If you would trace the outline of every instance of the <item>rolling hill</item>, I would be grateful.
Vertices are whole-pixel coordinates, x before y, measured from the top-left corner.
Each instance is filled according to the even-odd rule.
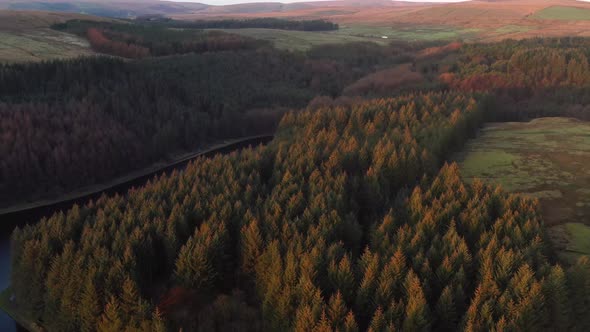
[[[534,36],[590,36],[590,14],[590,3],[571,0],[550,0],[546,1],[530,0],[479,0],[457,3],[436,4],[432,3],[414,3],[398,1],[372,1],[361,4],[357,1],[314,2],[299,4],[292,6],[274,4],[269,6],[267,11],[262,11],[263,6],[258,4],[212,7],[196,12],[171,15],[177,18],[188,19],[275,17],[298,19],[325,19],[345,25],[389,27],[421,28],[441,27],[463,29],[479,29],[478,40],[499,40],[509,38],[519,39]]]
[[[22,11],[0,10],[0,63],[7,63],[48,60],[62,58],[68,58],[93,54],[86,40],[73,35],[49,29],[51,25],[73,19],[79,19],[104,20],[101,18],[71,13],[62,13],[35,11]]]
[[[378,41],[382,38],[409,40],[463,40],[492,41],[533,37],[580,36],[590,36],[590,3],[571,0],[478,0],[466,2],[440,4],[382,0],[360,1],[356,0],[314,1],[301,3],[285,4],[278,2],[216,6],[194,3],[148,0],[103,1],[91,0],[74,1],[70,0],[0,0],[0,9],[23,10],[20,14],[9,10],[0,24],[0,32],[4,38],[0,47],[0,60],[44,59],[90,53],[83,40],[73,40],[68,36],[58,35],[45,28],[58,17],[62,19],[75,17],[80,14],[128,18],[149,14],[156,14],[183,20],[240,19],[267,17],[290,19],[326,19],[340,24],[342,28],[339,32],[330,34],[314,33],[300,36],[293,32],[269,31],[235,31],[243,34],[269,40],[286,40],[289,45],[292,40],[305,40],[294,49],[304,49],[318,43],[360,40]],[[49,14],[56,11],[70,14]],[[15,38],[15,29],[20,31]]]

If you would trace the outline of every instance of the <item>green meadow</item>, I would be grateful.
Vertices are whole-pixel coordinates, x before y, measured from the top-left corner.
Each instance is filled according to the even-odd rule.
[[[566,118],[544,118],[525,123],[508,123],[490,124],[483,128],[477,138],[470,141],[463,152],[456,156],[456,160],[460,165],[463,177],[469,181],[478,178],[488,182],[502,186],[507,191],[524,194],[539,199],[545,222],[549,227],[550,236],[565,258],[574,257],[580,254],[590,254],[590,186],[590,123]]]
[[[466,39],[473,38],[479,30],[475,29],[465,29],[449,27],[414,26],[410,27],[381,27],[355,25],[351,26],[342,26],[338,31],[321,31],[315,32],[269,29],[250,28],[248,29],[223,29],[222,31],[238,34],[254,38],[270,41],[278,48],[291,50],[304,51],[309,49],[314,46],[326,44],[335,44],[355,42],[373,42],[379,44],[386,44],[393,40],[416,41],[429,41]]]
[[[590,20],[590,9],[572,7],[556,6],[552,6],[544,9],[535,13],[532,18],[542,19],[557,20]]]
[[[87,41],[76,36],[48,29],[33,29],[24,31],[0,31],[0,63],[10,63],[32,61],[39,61],[74,57],[92,54]]]

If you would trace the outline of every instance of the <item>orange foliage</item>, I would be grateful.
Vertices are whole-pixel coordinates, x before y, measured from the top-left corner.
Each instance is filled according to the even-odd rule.
[[[175,287],[171,289],[166,293],[162,296],[157,306],[158,310],[165,315],[169,313],[174,310],[174,308],[187,302],[191,296],[190,291],[182,287]]]
[[[479,92],[511,87],[517,87],[521,85],[514,82],[510,82],[506,76],[498,73],[488,73],[472,75],[464,79],[459,79],[452,73],[444,73],[439,76],[440,81],[448,85],[454,89],[467,92]]]
[[[444,83],[447,84],[451,85],[455,80],[455,74],[446,72],[439,76],[439,80]]]
[[[377,93],[386,93],[412,83],[416,83],[422,81],[423,77],[420,73],[413,71],[410,64],[407,64],[375,72],[364,77],[344,89],[344,95],[361,95],[374,92]]]
[[[427,48],[419,52],[419,53],[416,58],[422,59],[420,58],[425,58],[441,54],[458,50],[464,45],[460,42],[453,42],[446,45],[437,47],[433,47]]]
[[[147,48],[136,45],[110,40],[105,36],[103,32],[95,28],[90,28],[87,32],[87,37],[93,49],[99,52],[127,58],[142,58],[149,55],[149,51]]]

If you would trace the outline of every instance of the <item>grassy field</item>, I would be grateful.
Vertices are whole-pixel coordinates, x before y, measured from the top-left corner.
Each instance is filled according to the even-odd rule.
[[[525,123],[513,123],[491,124],[485,127],[477,138],[469,142],[464,151],[455,158],[460,164],[463,176],[467,181],[477,178],[499,185],[511,192],[522,193],[540,200],[545,222],[550,228],[550,234],[556,246],[568,257],[582,253],[590,253],[590,214],[590,123],[564,118],[544,118]]]
[[[48,29],[38,29],[34,30],[14,32],[10,31],[0,31],[0,63],[10,63],[32,61],[38,61],[55,59],[76,57],[76,56],[93,54],[89,47],[87,41],[72,35],[55,31]]]
[[[381,38],[385,36],[391,39],[398,40],[453,40],[461,38],[468,38],[473,37],[480,29],[468,28],[459,28],[444,26],[407,26],[385,27],[355,26],[344,26],[337,31],[333,32],[334,34],[364,37],[369,38]]]
[[[392,27],[380,27],[355,25],[353,26],[342,26],[338,31],[318,32],[292,31],[272,29],[224,29],[225,32],[234,33],[273,42],[277,48],[284,49],[304,51],[316,45],[345,43],[356,42],[374,42],[380,44],[387,44],[390,40],[423,41],[467,39],[473,38],[478,31],[477,29],[463,29],[448,27],[420,26]]]
[[[493,32],[500,34],[509,34],[527,32],[532,30],[536,27],[531,26],[513,25],[508,25],[495,29],[495,31]]]
[[[385,43],[383,39],[360,37],[343,34],[337,34],[329,32],[315,32],[293,31],[270,29],[264,29],[253,28],[249,29],[224,29],[225,32],[238,34],[250,37],[269,41],[273,43],[276,48],[283,49],[301,51],[305,51],[316,45],[341,43],[360,42],[375,42],[381,44]]]
[[[580,21],[590,21],[590,9],[584,8],[569,7],[559,6],[553,6],[537,12],[531,17],[541,19],[557,20]]]
[[[93,54],[89,47],[87,41],[79,37],[50,29],[51,24],[73,18],[86,17],[80,15],[60,13],[28,12],[6,11],[0,11],[0,63],[8,63],[49,60],[54,59],[76,57],[76,56]]]

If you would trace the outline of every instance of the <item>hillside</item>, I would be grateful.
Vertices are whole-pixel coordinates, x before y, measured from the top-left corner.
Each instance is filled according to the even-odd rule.
[[[50,29],[52,24],[80,18],[99,20],[99,18],[70,13],[61,13],[34,11],[22,11],[0,10],[0,63],[24,62],[76,57],[76,56],[93,54],[86,40],[75,36]]]
[[[0,207],[30,202],[38,208],[0,215],[0,309],[30,330],[70,332],[259,331],[375,332],[406,331],[590,331],[590,168],[590,38],[574,37],[587,32],[586,5],[575,6],[573,1],[486,1],[441,5],[349,1],[292,5],[262,4],[221,7],[194,7],[179,17],[202,19],[194,22],[147,18],[103,22],[68,19],[93,17],[43,12],[4,12],[3,33],[22,40],[7,47],[15,60],[42,59],[44,53],[21,50],[30,34],[55,33],[53,46],[65,38],[84,38],[100,56],[0,66]],[[215,150],[180,167],[170,167],[85,198],[46,205],[39,203],[112,182],[157,165],[172,165],[181,157],[233,140],[271,135],[264,145],[233,150]],[[130,10],[179,10],[185,5],[149,2],[101,3],[115,12],[131,14]],[[566,38],[535,38],[481,43],[498,38],[572,34]],[[0,315],[0,331],[13,331],[14,322]],[[73,10],[90,2],[50,4]],[[208,20],[221,17],[248,18],[267,17],[254,20]],[[334,22],[292,20],[305,17],[323,18]]]
[[[531,0],[478,0],[459,3],[449,3],[443,4],[380,0],[361,1],[357,0],[316,1],[288,4],[277,2],[257,3],[217,6],[194,3],[151,0],[109,1],[86,0],[78,1],[47,0],[31,2],[24,0],[0,0],[0,9],[38,10],[80,13],[111,17],[131,18],[148,14],[157,14],[179,19],[191,20],[202,19],[272,17],[291,19],[325,19],[347,26],[369,26],[385,28],[404,28],[479,29],[477,39],[492,41],[510,38],[520,39],[535,36],[590,36],[590,3],[572,0],[549,0],[545,1]],[[460,38],[468,38],[459,34]]]
[[[198,12],[178,14],[173,14],[175,18],[190,19],[207,19],[223,17],[227,18],[276,17],[301,19],[320,18],[351,26],[406,27],[422,28],[427,27],[450,27],[464,29],[479,29],[479,39],[491,41],[509,38],[519,39],[534,36],[590,36],[590,21],[583,19],[590,16],[585,11],[590,9],[590,3],[571,0],[551,0],[547,1],[527,0],[509,0],[487,1],[481,0],[460,3],[435,4],[431,3],[385,2],[378,1],[363,5],[359,5],[358,1],[340,1],[307,3],[290,6],[267,5],[269,10],[264,11],[262,6],[246,5],[211,7]]]

